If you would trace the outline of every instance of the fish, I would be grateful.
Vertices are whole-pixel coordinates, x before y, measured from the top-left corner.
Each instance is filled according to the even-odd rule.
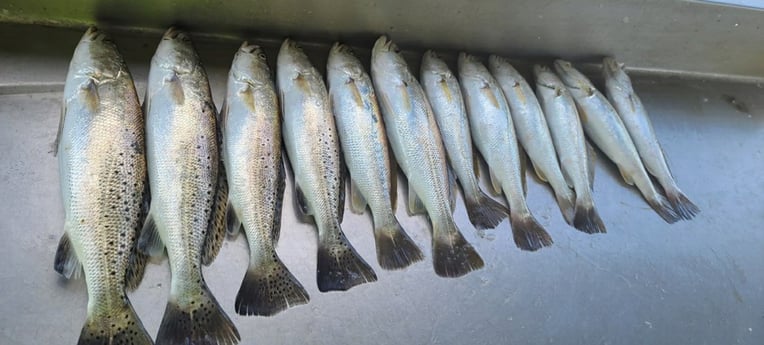
[[[283,263],[276,252],[276,245],[278,241],[285,184],[285,175],[281,149],[281,119],[278,99],[265,53],[261,47],[244,42],[235,54],[228,77],[226,97],[221,112],[221,124],[224,140],[223,151],[229,189],[226,217],[226,225],[229,234],[237,234],[243,227],[250,249],[250,259],[248,268],[235,301],[237,314],[271,316],[291,307],[308,303],[310,297],[301,284]]]
[[[428,50],[422,57],[420,81],[433,111],[446,151],[451,166],[463,191],[464,199],[468,217],[473,225],[479,229],[495,228],[508,216],[509,210],[505,207],[488,196],[480,189],[476,174],[477,166],[473,152],[472,140],[465,105],[457,78],[442,59],[433,50]]]
[[[550,68],[540,65],[534,65],[533,69],[536,82],[536,93],[547,122],[565,180],[575,190],[575,200],[573,226],[586,233],[606,233],[606,228],[595,207],[592,192],[592,186],[594,175],[594,152],[586,141],[575,102],[564,84]]]
[[[401,269],[423,259],[423,254],[415,242],[408,236],[395,215],[397,168],[389,148],[384,125],[372,83],[362,64],[354,54],[351,48],[341,43],[335,43],[330,50],[327,65],[327,78],[330,100],[344,158],[350,177],[350,186],[351,211],[359,214],[363,213],[367,205],[372,213],[377,256],[380,266],[385,269]]]
[[[211,262],[218,252],[226,230],[215,221],[225,217],[215,214],[226,208],[217,204],[221,167],[219,132],[216,109],[212,99],[207,75],[189,35],[172,26],[164,34],[151,61],[144,107],[146,114],[146,148],[152,201],[139,241],[139,249],[152,256],[161,255],[166,247],[172,276],[168,302],[155,341],[160,344],[236,344],[241,339],[238,331],[207,286],[202,273],[201,265]]]
[[[640,99],[633,89],[631,81],[621,65],[613,57],[606,57],[603,61],[603,74],[605,81],[605,93],[616,110],[629,133],[647,171],[654,176],[662,187],[670,204],[678,215],[685,220],[691,220],[700,210],[679,188],[670,170],[663,150],[656,136],[647,112]]]
[[[87,317],[80,334],[78,344],[154,344],[132,306],[125,291],[137,288],[143,276],[147,257],[135,250],[136,237],[140,231],[147,201],[146,188],[147,183],[144,144],[144,120],[132,77],[114,42],[104,33],[95,27],[89,27],[75,48],[66,79],[62,112],[54,151],[58,157],[60,183],[65,214],[64,231],[55,254],[54,269],[65,278],[78,277],[83,270],[88,293]]]
[[[421,86],[410,71],[408,66],[399,53],[400,51],[396,44],[385,36],[381,36],[375,43],[372,50],[371,71],[374,88],[379,98],[382,115],[395,158],[408,180],[409,203],[421,203],[427,214],[432,226],[432,259],[435,272],[442,277],[458,277],[483,267],[484,263],[477,251],[466,240],[455,223],[452,215],[446,155],[434,115]]]
[[[341,148],[327,90],[321,75],[311,63],[299,45],[294,40],[286,39],[282,44],[277,57],[277,84],[283,119],[283,138],[289,162],[293,170],[298,211],[305,217],[312,216],[318,231],[317,284],[320,291],[344,291],[360,284],[377,281],[377,275],[358,253],[344,235],[341,225],[344,209],[344,175]]]
[[[653,210],[668,223],[675,223],[679,218],[670,203],[661,195],[655,189],[643,166],[636,148],[625,126],[617,112],[602,93],[596,89],[589,79],[576,69],[567,61],[559,59],[554,61],[554,67],[559,77],[565,84],[576,102],[583,129],[586,134],[617,166],[623,179],[627,184],[636,186]]]
[[[553,190],[559,207],[567,223],[573,224],[575,196],[565,180],[559,163],[557,154],[544,113],[531,87],[518,71],[505,58],[495,55],[490,55],[488,61],[488,68],[498,83],[503,92],[508,103],[512,120],[518,140],[530,159],[537,177],[541,180],[549,183]]]
[[[509,106],[498,83],[482,62],[472,55],[462,52],[458,58],[458,70],[460,83],[464,96],[473,139],[478,149],[488,165],[490,170],[492,185],[495,191],[503,191],[509,205],[511,226],[516,246],[523,250],[534,251],[553,244],[552,238],[533,216],[527,205],[525,198],[525,186],[523,162],[512,119]]]

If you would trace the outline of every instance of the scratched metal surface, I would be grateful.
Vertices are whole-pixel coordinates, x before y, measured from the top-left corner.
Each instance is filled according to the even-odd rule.
[[[478,233],[471,228],[460,200],[456,215],[458,225],[484,258],[487,267],[456,280],[437,277],[430,266],[430,238],[425,219],[406,217],[405,205],[399,202],[398,213],[403,225],[427,254],[426,260],[402,271],[383,271],[376,262],[370,218],[347,213],[343,227],[358,251],[375,268],[380,281],[356,287],[347,292],[319,293],[315,283],[316,238],[312,226],[298,223],[292,211],[291,181],[288,181],[279,254],[310,294],[311,302],[270,318],[235,316],[233,303],[247,264],[247,248],[243,236],[226,242],[218,259],[203,272],[209,285],[241,332],[243,344],[441,343],[446,344],[562,343],[570,344],[760,344],[764,336],[764,235],[764,173],[764,102],[762,85],[670,77],[638,76],[634,79],[681,187],[703,211],[695,220],[668,225],[652,212],[635,190],[621,183],[612,165],[602,155],[597,161],[594,196],[609,233],[592,237],[565,226],[549,189],[529,176],[529,206],[553,237],[555,245],[535,253],[520,252],[512,242],[507,221],[494,230]],[[85,317],[87,297],[83,280],[64,282],[53,270],[53,256],[62,231],[63,211],[59,194],[57,161],[50,152],[59,117],[62,85],[70,56],[79,37],[80,31],[34,27],[1,26],[0,37],[0,109],[0,251],[4,258],[0,273],[0,344],[74,344]],[[148,331],[155,336],[169,291],[169,272],[166,260],[150,265],[141,287],[129,296]],[[224,81],[237,42],[199,42],[198,46],[210,75],[216,105],[220,106],[225,89]],[[142,97],[150,58],[160,37],[118,35],[114,37],[127,59]],[[317,66],[325,63],[326,46],[310,46],[309,53]],[[268,58],[275,60],[275,50],[270,49]]]

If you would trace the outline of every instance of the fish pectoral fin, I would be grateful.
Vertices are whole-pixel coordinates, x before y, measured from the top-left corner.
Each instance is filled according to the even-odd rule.
[[[391,149],[388,148],[389,157],[390,165],[390,196],[391,208],[394,212],[397,208],[397,198],[398,190],[397,192],[398,178],[398,166],[394,156]]]
[[[207,266],[212,263],[221,249],[223,240],[225,236],[227,226],[226,221],[228,198],[228,186],[224,164],[219,160],[218,177],[217,186],[213,203],[202,253],[202,263]]]
[[[91,78],[80,86],[79,90],[78,95],[84,102],[88,110],[92,112],[96,112],[99,107],[100,101],[97,85],[95,80]]]
[[[628,97],[629,101],[629,103],[632,112],[636,112],[637,104],[636,96],[634,93],[630,93]]]
[[[412,216],[427,213],[423,203],[416,194],[409,182],[408,189],[408,205],[407,209],[409,216]]]
[[[79,276],[81,269],[81,264],[76,254],[69,238],[68,233],[65,232],[61,238],[55,255],[54,266],[55,271],[62,275],[67,279],[70,279],[73,275],[76,280]]]
[[[449,198],[449,202],[452,214],[456,207],[456,190],[457,188],[455,175],[453,171],[450,167],[447,167],[448,178]]]
[[[176,72],[173,72],[172,74],[165,77],[163,81],[164,85],[169,88],[170,98],[177,104],[184,104],[185,100],[185,96],[183,88],[179,78]]]
[[[226,230],[229,237],[235,238],[240,232],[242,224],[236,213],[231,201],[229,199],[226,212]]]
[[[137,249],[141,252],[151,257],[156,257],[162,254],[164,247],[160,236],[152,215],[150,211],[149,211],[141,231],[140,237],[138,238]]]
[[[625,170],[619,166],[618,168],[621,175],[626,184],[633,186],[634,185],[634,181],[633,180]]]
[[[367,202],[361,192],[358,188],[356,183],[351,176],[350,183],[350,193],[351,203],[350,207],[351,211],[355,214],[363,214],[366,208]]]
[[[593,189],[594,178],[595,172],[595,167],[596,153],[592,145],[588,141],[586,142],[587,150],[587,156],[588,174],[589,172],[588,178],[590,189],[594,190]]]

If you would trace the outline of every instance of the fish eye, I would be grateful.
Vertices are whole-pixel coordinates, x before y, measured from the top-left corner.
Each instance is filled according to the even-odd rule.
[[[266,59],[266,55],[262,52],[259,52],[257,56],[258,56],[259,59],[264,60]]]

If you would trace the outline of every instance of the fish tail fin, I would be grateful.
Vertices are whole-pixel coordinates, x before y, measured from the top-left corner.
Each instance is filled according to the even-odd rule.
[[[575,216],[573,222],[573,226],[577,229],[588,234],[601,233],[606,233],[606,228],[597,211],[592,203],[577,203],[575,207]]]
[[[376,227],[374,232],[378,262],[383,269],[391,270],[402,269],[410,265],[423,259],[423,254],[415,242],[409,237],[400,224],[397,219],[393,217],[391,221],[386,224]]]
[[[551,246],[553,242],[551,237],[547,232],[536,220],[530,213],[526,213],[519,215],[511,215],[510,220],[514,241],[519,249],[530,251],[535,251],[547,246]]]
[[[433,229],[433,247],[432,251],[433,259],[433,263],[436,274],[442,277],[459,277],[465,275],[470,272],[482,268],[484,264],[483,260],[474,248],[466,240],[453,221],[449,220],[446,224]],[[434,227],[438,225],[433,224]]]
[[[667,198],[672,207],[679,216],[685,220],[689,220],[695,217],[700,210],[696,205],[689,200],[689,198],[678,189],[674,189],[676,190],[667,193]]]
[[[492,229],[499,225],[504,219],[508,217],[509,211],[507,208],[500,203],[489,197],[481,191],[478,191],[478,197],[470,200],[465,197],[465,206],[471,223],[478,229]]]
[[[271,316],[291,307],[308,303],[310,297],[302,285],[293,275],[278,257],[274,250],[271,255],[263,257],[268,261],[257,264],[250,264],[243,280],[235,301],[236,312],[241,315],[252,315]]]
[[[656,198],[652,200],[648,201],[649,204],[657,214],[667,222],[667,223],[672,224],[676,222],[682,218],[675,210],[672,205],[667,199],[662,196],[656,194]]]
[[[171,293],[156,339],[156,344],[211,344],[230,345],[237,344],[241,339],[238,331],[230,319],[225,313],[202,278],[200,284],[201,291],[196,292],[184,299],[184,303],[180,304],[177,298]]]
[[[78,345],[128,344],[135,345],[152,345],[154,344],[150,336],[147,332],[138,316],[134,310],[126,296],[123,296],[125,302],[123,306],[115,311],[107,317],[92,317],[89,315],[83,327],[78,341]]]
[[[357,285],[369,282],[373,282],[377,280],[376,274],[373,270],[360,256],[355,250],[346,238],[339,225],[335,225],[336,227],[335,232],[328,234],[324,234],[319,241],[317,264],[317,281],[318,287],[321,292],[333,291],[345,291]]]

